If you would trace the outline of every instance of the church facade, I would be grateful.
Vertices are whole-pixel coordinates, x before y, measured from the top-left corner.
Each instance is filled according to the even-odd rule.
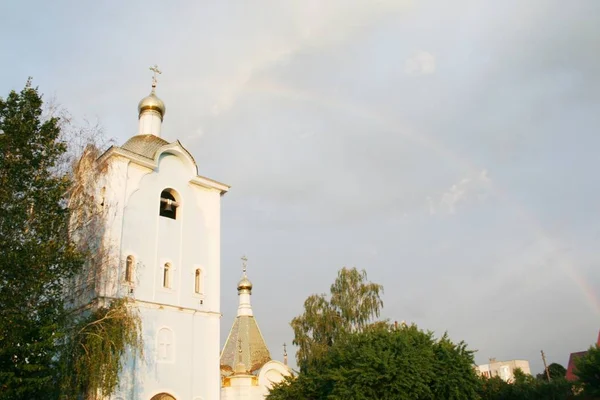
[[[112,146],[97,160],[102,169],[96,188],[106,209],[102,222],[101,245],[109,260],[115,260],[103,274],[102,283],[95,289],[93,301],[104,305],[115,299],[127,298],[140,315],[145,355],[128,355],[120,377],[119,387],[110,400],[182,400],[253,399],[264,398],[264,390],[258,398],[242,390],[233,395],[229,389],[224,390],[223,357],[220,351],[220,228],[220,201],[229,186],[198,174],[195,160],[179,141],[169,142],[161,137],[161,126],[167,108],[155,93],[156,81],[154,77],[151,94],[142,99],[138,106],[139,132],[120,146]],[[266,356],[261,359],[262,367],[272,360],[262,341]],[[253,345],[243,340],[240,344],[249,351]],[[227,381],[227,387],[233,387],[234,377]],[[255,371],[244,368],[243,373],[252,375]]]

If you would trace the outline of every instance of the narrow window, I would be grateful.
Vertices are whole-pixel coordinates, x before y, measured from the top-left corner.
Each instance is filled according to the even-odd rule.
[[[175,192],[170,189],[166,189],[161,192],[160,205],[160,210],[159,215],[168,218],[172,219],[176,219],[177,213],[177,209],[179,205],[175,197]]]
[[[195,274],[195,293],[199,294],[200,293],[202,292],[201,285],[201,271],[200,269],[196,269]]]
[[[134,259],[131,255],[126,258],[125,277],[125,281],[129,283],[133,283],[133,277]]]
[[[163,273],[163,287],[168,288],[172,287],[171,286],[170,273],[171,265],[168,263],[167,262],[164,266]]]

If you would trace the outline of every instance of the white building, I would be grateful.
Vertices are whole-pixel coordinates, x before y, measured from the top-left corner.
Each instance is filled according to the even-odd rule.
[[[120,384],[113,399],[126,400],[134,399],[147,400],[167,399],[216,400],[220,395],[219,349],[220,344],[220,198],[230,188],[226,185],[199,175],[194,159],[178,140],[170,143],[159,136],[165,111],[164,103],[155,95],[155,79],[151,94],[141,100],[138,107],[139,123],[138,133],[121,146],[110,147],[97,161],[102,174],[98,180],[102,197],[102,206],[108,210],[103,221],[102,245],[108,259],[117,261],[104,274],[101,285],[93,292],[94,300],[101,304],[116,298],[128,297],[132,299],[141,317],[144,346],[144,359],[137,357],[128,359],[121,375]]]
[[[218,400],[222,395],[224,399],[263,399],[272,381],[281,380],[289,371],[285,365],[272,360],[252,315],[250,303],[251,285],[245,276],[238,287],[240,302],[237,318],[228,341],[220,358],[220,198],[228,191],[229,186],[199,175],[195,160],[179,141],[170,143],[161,137],[161,127],[166,109],[164,103],[155,95],[156,75],[150,95],[142,99],[138,106],[139,132],[120,146],[112,146],[96,160],[97,177],[92,190],[101,200],[97,206],[103,210],[98,224],[91,227],[99,244],[97,249],[108,268],[100,270],[99,277],[92,289],[72,301],[75,306],[87,303],[106,304],[114,299],[128,298],[141,316],[144,357],[129,355],[126,359],[117,390],[110,400]],[[239,342],[242,349],[240,363],[234,365],[222,378],[221,372],[230,358],[230,348]]]
[[[514,371],[518,368],[522,370],[525,374],[530,375],[531,373],[529,362],[525,360],[495,361],[497,359],[491,358],[489,364],[477,365],[477,370],[478,374],[489,378],[497,376],[507,382],[512,382],[514,379]]]
[[[252,284],[246,274],[246,259],[243,257],[244,262],[243,275],[237,286],[239,302],[237,314],[221,354],[221,373],[222,377],[221,400],[263,400],[268,393],[273,384],[281,382],[285,376],[290,376],[290,371],[287,365],[287,355],[284,348],[284,363],[272,360],[269,351],[253,314],[251,303]]]

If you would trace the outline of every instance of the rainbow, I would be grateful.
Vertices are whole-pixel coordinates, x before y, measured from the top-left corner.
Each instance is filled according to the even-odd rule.
[[[437,155],[450,161],[469,172],[474,174],[481,170],[467,159],[452,151],[439,140],[432,138],[421,132],[417,132],[408,128],[400,121],[393,120],[377,112],[322,93],[314,93],[303,91],[269,81],[262,81],[252,80],[245,85],[245,91],[254,91],[284,98],[298,102],[305,102],[347,113],[370,121],[386,131],[399,135],[416,144],[424,147],[432,151]],[[569,279],[575,283],[580,290],[587,304],[593,313],[600,317],[600,299],[573,261],[563,256],[559,257],[561,246],[542,226],[528,210],[512,198],[496,183],[490,182],[490,189],[495,193],[505,198],[524,223],[532,229],[536,238],[533,243],[529,243],[521,249],[528,247],[534,243],[540,243],[551,253]]]

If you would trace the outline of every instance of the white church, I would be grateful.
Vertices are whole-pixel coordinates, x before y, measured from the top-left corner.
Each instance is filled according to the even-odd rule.
[[[110,400],[262,400],[274,382],[279,382],[290,373],[285,354],[283,363],[272,359],[253,314],[251,303],[252,285],[246,274],[246,262],[244,258],[242,276],[237,287],[239,306],[235,320],[226,322],[233,325],[222,351],[220,345],[221,314],[220,265],[220,202],[230,186],[200,175],[195,160],[179,141],[170,142],[161,137],[161,126],[167,108],[155,93],[157,68],[153,67],[154,75],[151,93],[140,101],[138,107],[139,131],[121,146],[112,146],[97,159],[102,168],[97,190],[102,193],[103,205],[111,210],[103,220],[103,240],[118,266],[107,271],[102,288],[94,293],[95,300],[101,303],[124,297],[129,297],[141,316],[144,357],[129,356],[125,363],[117,390]],[[225,296],[234,295],[233,288],[225,288]]]

